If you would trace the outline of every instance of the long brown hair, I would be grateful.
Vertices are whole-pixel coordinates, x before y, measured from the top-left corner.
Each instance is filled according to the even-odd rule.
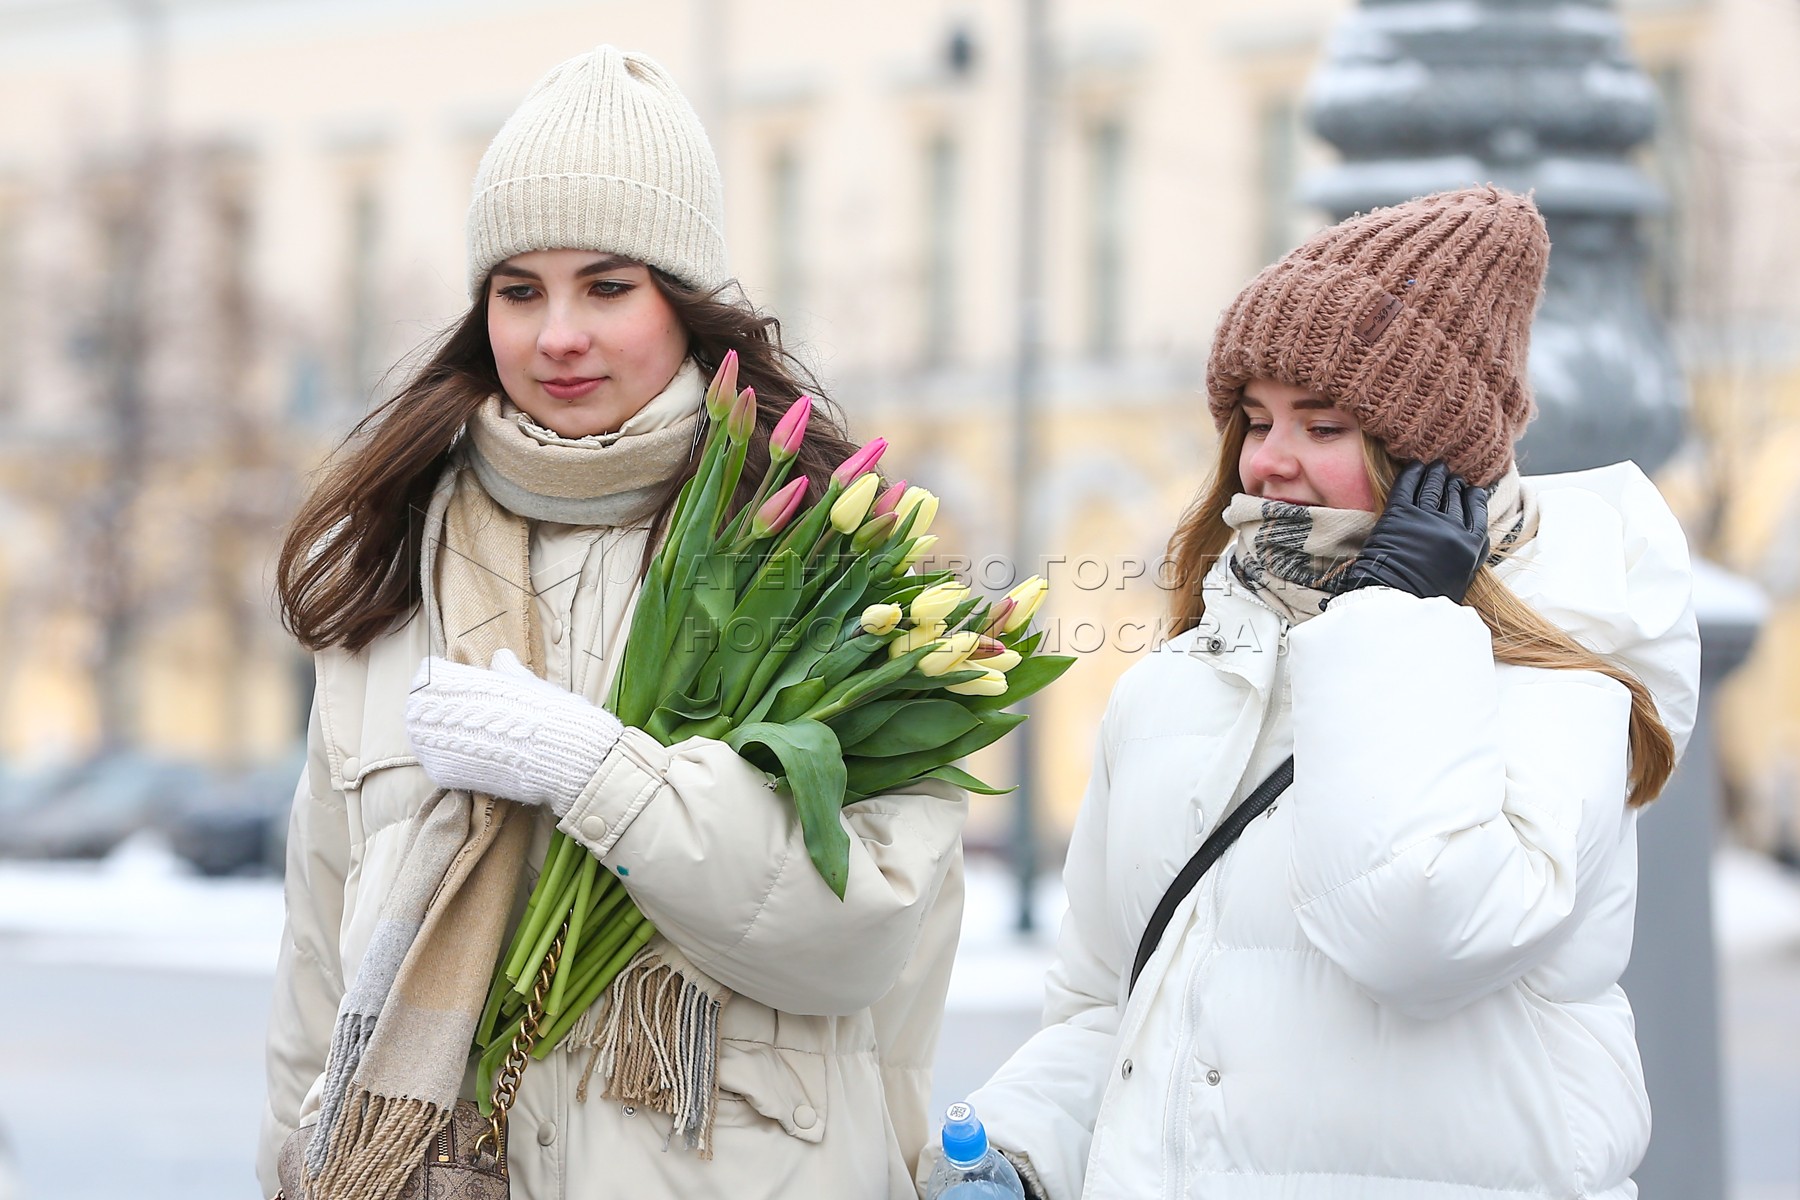
[[[284,626],[309,651],[339,646],[355,652],[407,619],[420,601],[419,570],[425,509],[467,423],[486,398],[502,390],[487,331],[488,286],[405,385],[356,424],[326,463],[287,531],[276,567],[277,592]],[[747,502],[768,464],[768,437],[790,403],[804,392],[817,401],[794,471],[810,480],[809,499],[821,494],[834,468],[853,452],[842,418],[807,370],[782,345],[778,320],[740,300],[688,287],[655,267],[650,278],[678,315],[689,337],[689,355],[709,378],[729,350],[739,354],[739,386],[755,388],[758,414],[736,499]],[[640,573],[648,564],[682,485],[699,464],[693,459],[671,479],[656,509]]]
[[[1599,672],[1619,682],[1630,693],[1628,803],[1637,808],[1659,795],[1673,771],[1676,757],[1673,740],[1658,714],[1649,691],[1633,674],[1583,647],[1509,590],[1490,566],[1480,567],[1463,603],[1475,611],[1491,631],[1495,661],[1518,666]],[[1204,579],[1234,537],[1223,515],[1233,497],[1244,490],[1238,466],[1249,423],[1241,407],[1234,409],[1221,435],[1218,460],[1211,478],[1182,517],[1169,542],[1172,636],[1199,625],[1205,613]],[[1378,510],[1384,503],[1400,465],[1375,438],[1364,438],[1365,457]]]

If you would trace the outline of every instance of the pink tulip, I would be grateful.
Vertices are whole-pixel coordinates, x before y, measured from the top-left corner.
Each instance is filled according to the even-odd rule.
[[[746,387],[737,397],[730,409],[727,417],[726,426],[727,435],[732,442],[740,444],[747,441],[754,426],[756,411],[756,402],[754,388]]]
[[[908,485],[904,479],[892,485],[878,497],[871,511],[871,517],[881,517],[894,512]]]
[[[814,400],[808,395],[802,395],[790,407],[776,426],[770,438],[769,449],[771,461],[775,463],[785,462],[796,455],[801,445],[809,422]]]
[[[768,499],[752,517],[751,530],[753,537],[762,538],[781,532],[788,524],[800,507],[809,481],[803,477],[790,482]]]
[[[992,658],[1007,652],[1007,648],[997,640],[989,636],[981,635],[978,640],[976,647],[969,656],[971,661],[979,661],[985,659]]]
[[[1009,596],[1002,599],[992,607],[981,631],[985,638],[1004,632],[1005,625],[1017,607],[1017,601]]]
[[[727,416],[736,391],[739,363],[737,352],[733,350],[726,353],[705,394],[705,406],[710,417],[714,422],[724,420]]]
[[[880,437],[876,437],[857,451],[833,472],[833,481],[846,487],[862,475],[874,468],[888,446],[887,439]]]

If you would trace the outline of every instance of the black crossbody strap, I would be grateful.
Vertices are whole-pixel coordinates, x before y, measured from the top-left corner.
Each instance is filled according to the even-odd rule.
[[[1294,773],[1294,760],[1291,755],[1219,824],[1178,873],[1157,905],[1140,940],[1131,973],[1128,994],[1157,947],[1175,911],[1203,876],[1238,838],[1253,819],[1268,809],[1277,797],[1292,784]]]

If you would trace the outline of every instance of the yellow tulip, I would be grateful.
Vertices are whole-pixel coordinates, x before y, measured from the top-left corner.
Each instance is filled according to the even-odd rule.
[[[864,632],[879,635],[886,634],[898,626],[903,614],[899,605],[891,604],[873,604],[865,608],[860,617],[859,624]]]
[[[922,626],[916,626],[888,644],[888,654],[890,659],[900,657],[920,647],[935,641],[943,635],[946,625],[941,621]]]
[[[909,537],[919,537],[928,531],[938,511],[939,499],[932,493],[922,487],[914,486],[908,488],[901,497],[895,509],[897,516],[903,521],[914,508],[920,509],[909,531]]]
[[[875,473],[870,472],[861,476],[842,493],[830,510],[830,522],[837,531],[844,534],[852,534],[859,528],[872,505],[880,485],[880,479]]]
[[[1007,634],[1015,633],[1026,626],[1042,604],[1047,594],[1049,585],[1041,576],[1034,575],[1013,589],[1008,595],[1017,605],[1006,619],[1002,631]]]
[[[915,625],[925,625],[942,621],[957,607],[967,599],[971,589],[955,581],[947,581],[926,589],[909,604],[909,617]]]
[[[921,673],[929,677],[941,676],[960,666],[976,648],[980,636],[972,631],[963,631],[952,635],[943,641],[920,662],[918,668]]]
[[[972,658],[970,665],[988,668],[1003,673],[1009,671],[1022,660],[1020,655],[1015,651],[1008,649],[1004,649],[989,656],[977,658]]]
[[[999,696],[1006,692],[1008,685],[1005,675],[999,671],[988,668],[983,664],[984,672],[981,676],[946,687],[946,691],[962,695],[983,696]]]
[[[898,572],[902,573],[928,554],[939,540],[937,535],[926,535],[915,540],[899,566]]]

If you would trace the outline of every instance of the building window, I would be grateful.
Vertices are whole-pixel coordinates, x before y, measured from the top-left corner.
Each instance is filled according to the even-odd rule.
[[[1282,96],[1270,99],[1261,108],[1258,119],[1259,158],[1258,169],[1262,218],[1258,260],[1252,269],[1281,258],[1298,242],[1296,226],[1298,211],[1296,196],[1300,134],[1300,113],[1293,97]]]
[[[772,258],[771,286],[775,315],[785,321],[791,321],[797,316],[801,300],[802,277],[801,264],[801,184],[799,158],[791,146],[783,145],[776,150],[769,163],[770,216],[770,242]]]
[[[22,292],[22,207],[0,193],[0,278],[8,285],[0,289],[0,418],[17,408],[22,390],[24,363],[23,347],[25,331],[22,327],[24,314],[19,298]]]
[[[1124,289],[1125,214],[1124,209],[1125,134],[1122,125],[1113,119],[1096,124],[1089,133],[1089,205],[1088,256],[1089,273],[1087,337],[1089,351],[1096,357],[1112,357],[1120,346]]]
[[[924,265],[924,335],[923,358],[928,365],[942,365],[954,357],[957,316],[956,305],[959,260],[958,245],[958,201],[961,188],[959,155],[956,141],[945,132],[932,137],[926,149],[926,249]]]
[[[1656,131],[1652,145],[1652,171],[1667,199],[1667,208],[1645,220],[1646,287],[1656,309],[1665,320],[1676,320],[1693,314],[1684,310],[1687,220],[1693,201],[1692,145],[1686,72],[1678,65],[1667,65],[1651,73],[1658,95]]]
[[[378,300],[376,278],[380,225],[379,202],[373,179],[360,175],[352,182],[349,201],[346,271],[347,288],[345,362],[348,387],[356,409],[360,409],[379,372],[377,326]]]

